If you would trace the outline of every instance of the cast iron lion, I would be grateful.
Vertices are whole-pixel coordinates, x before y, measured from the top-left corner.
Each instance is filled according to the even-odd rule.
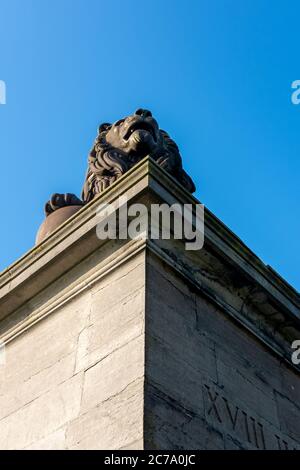
[[[72,205],[82,205],[89,202],[97,195],[103,191],[144,157],[149,156],[174,177],[190,192],[195,192],[195,184],[183,169],[182,162],[178,147],[165,131],[161,130],[149,110],[138,109],[135,113],[112,124],[105,123],[100,126],[97,137],[88,159],[88,169],[82,193],[82,200],[71,194],[54,194],[44,208],[47,216],[59,208]]]

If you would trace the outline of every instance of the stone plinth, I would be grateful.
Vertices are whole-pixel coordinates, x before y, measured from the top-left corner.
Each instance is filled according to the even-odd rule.
[[[142,202],[149,206],[153,202],[197,204],[197,200],[152,161],[144,160],[12,266],[0,275],[0,340],[5,343],[6,361],[0,368],[0,449],[291,449],[300,447],[299,368],[291,362],[291,343],[300,337],[300,307],[299,294],[262,262],[207,209],[205,216],[205,245],[201,251],[186,251],[182,240],[99,240],[96,235],[96,210],[100,202],[115,204],[120,195],[126,196],[129,202]]]

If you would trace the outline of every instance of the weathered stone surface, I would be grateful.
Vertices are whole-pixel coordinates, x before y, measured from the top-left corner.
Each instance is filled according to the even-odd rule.
[[[245,404],[249,407],[255,409],[257,416],[262,416],[267,420],[279,427],[276,404],[274,394],[274,389],[264,382],[262,378],[258,375],[252,374],[251,368],[256,367],[248,359],[248,367],[241,363],[247,360],[247,354],[241,351],[240,355],[242,359],[238,358],[234,353],[229,354],[216,346],[218,379],[218,384],[226,390],[232,396],[239,396],[244,397]],[[262,362],[260,356],[264,357],[261,351],[257,351],[257,361]],[[274,367],[273,372],[278,373]],[[277,370],[279,365],[278,363]]]
[[[275,392],[276,401],[278,406],[278,410],[280,425],[281,430],[295,439],[300,443],[300,432],[299,415],[300,411],[299,396],[297,402],[292,401],[289,396],[285,395]]]
[[[200,292],[190,291],[186,284],[157,258],[149,257],[147,261],[146,342],[146,379],[149,384],[145,398],[145,422],[150,430],[145,444],[151,448],[226,448],[263,449],[298,448],[300,444],[299,433],[299,407],[279,391],[290,396],[290,389],[295,390],[297,384],[295,375],[289,377],[295,381],[287,383],[282,379],[282,371],[291,374],[273,354],[253,336],[229,319],[225,313],[204,298]],[[174,417],[179,415],[183,417],[177,426]],[[187,425],[194,430],[187,432]]]
[[[6,363],[0,367],[0,448],[136,449],[290,449],[299,448],[299,368],[290,362],[291,340],[299,335],[300,304],[298,295],[259,260],[229,231],[207,211],[205,247],[199,252],[187,252],[181,240],[148,241],[132,240],[100,242],[95,235],[96,219],[96,204],[93,200],[73,219],[0,276],[0,339],[6,342]],[[123,193],[129,201],[195,203],[194,198],[152,162],[146,161],[102,195],[102,202],[114,202]]]
[[[59,429],[51,434],[38,441],[35,442],[24,449],[25,450],[65,450],[66,448],[66,427],[62,427],[64,428]]]
[[[176,400],[160,391],[157,387],[147,382],[145,392],[145,449],[149,449],[153,450],[158,449],[168,450],[187,449],[193,450],[200,449],[218,449],[220,450],[224,449],[223,434],[209,426],[201,416],[201,411],[199,414],[190,409],[186,408]]]
[[[135,445],[140,446],[143,435],[143,386],[144,364],[145,257],[140,253],[121,266],[119,270],[113,270],[90,289],[85,290],[65,305],[46,317],[20,336],[9,342],[6,348],[6,365],[0,368],[0,448],[56,449],[85,447],[105,448],[106,444],[113,449],[117,434],[120,447]],[[102,442],[97,432],[103,426],[108,427]],[[132,400],[132,418],[127,417],[128,407]],[[65,290],[67,280],[61,279],[59,284]],[[131,419],[133,424],[132,433],[127,430]],[[42,302],[31,303],[39,308]],[[121,410],[123,414],[123,430],[121,420]],[[66,279],[72,278],[68,272]],[[107,303],[110,298],[112,307]]]
[[[31,329],[6,346],[6,366],[0,367],[0,420],[25,406],[69,379],[74,375],[75,360],[80,332],[84,326],[90,308],[88,300],[89,296],[87,293],[75,302],[71,302],[63,309],[63,315],[60,310],[48,317]]]
[[[134,258],[126,265],[111,273],[91,290],[90,309],[88,323],[81,333],[79,339],[76,363],[76,371],[87,369],[132,340],[143,334],[144,330],[145,292],[145,270],[144,255]]]
[[[83,391],[81,412],[85,412],[90,409],[118,394],[123,390],[131,383],[144,377],[144,334],[124,346],[113,352],[85,372],[85,379]]]
[[[115,393],[105,398],[92,408],[82,414],[68,426],[66,447],[70,449],[132,449],[137,449],[142,448],[143,436],[143,397],[144,383],[143,378],[133,381]]]
[[[300,382],[298,374],[293,370],[289,367],[288,368],[285,364],[281,364],[281,387],[277,387],[277,390],[281,391],[281,393],[286,393],[286,394],[292,402],[297,403],[299,402],[300,392]]]
[[[26,405],[14,413],[4,418],[0,422],[0,449],[21,449],[30,445],[48,435],[75,418],[79,414],[82,390],[83,374],[78,375],[60,385]]]
[[[129,295],[122,301],[111,309],[105,312],[94,322],[90,326],[88,330],[84,330],[80,340],[80,344],[85,350],[82,356],[81,362],[86,369],[100,360],[144,333],[144,290],[140,290],[130,295]],[[101,304],[96,299],[93,304],[92,311],[94,306],[101,309]],[[79,361],[76,366],[79,367]]]
[[[0,397],[0,420],[23,407],[34,400],[51,390],[68,379],[71,378],[74,372],[74,354],[69,354],[69,355],[58,360],[55,364],[45,368],[39,372],[25,379],[18,377],[11,377],[3,381],[2,393]],[[15,394],[11,392],[15,390]]]

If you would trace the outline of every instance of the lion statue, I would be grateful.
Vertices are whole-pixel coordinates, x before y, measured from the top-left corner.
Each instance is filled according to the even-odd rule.
[[[47,216],[59,208],[67,206],[83,205],[89,202],[97,195],[102,192],[143,158],[149,156],[181,183],[191,193],[195,191],[195,186],[192,180],[183,169],[182,162],[178,147],[165,131],[159,129],[158,123],[153,117],[151,112],[145,109],[139,109],[133,114],[119,120],[112,124],[105,123],[99,126],[97,137],[88,159],[88,168],[82,192],[82,200],[71,194],[54,194],[44,207]]]

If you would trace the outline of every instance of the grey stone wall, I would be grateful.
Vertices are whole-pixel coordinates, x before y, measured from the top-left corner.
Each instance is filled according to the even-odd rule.
[[[146,356],[145,429],[145,447],[150,449],[300,449],[300,381],[298,375],[250,333],[194,289],[156,257],[150,256],[147,261]]]
[[[144,338],[144,317],[145,267],[143,252],[127,262],[50,314],[15,338],[6,345],[6,363],[0,367],[0,449],[100,449],[141,448],[143,444]],[[70,287],[71,272],[59,281],[61,289]],[[43,294],[44,299],[55,295],[56,289],[51,285]],[[76,267],[84,271],[84,265]]]
[[[187,251],[182,240],[132,240],[100,241],[96,235],[98,201],[118,206],[118,197],[125,196],[128,202],[194,204],[198,202],[164,171],[149,159],[145,159],[51,235],[0,275],[0,342],[5,345],[6,361],[0,364],[0,449],[283,449],[300,448],[300,367],[291,363],[291,342],[300,338],[300,298],[298,293],[259,259],[209,211],[205,211],[205,245],[201,251]]]

